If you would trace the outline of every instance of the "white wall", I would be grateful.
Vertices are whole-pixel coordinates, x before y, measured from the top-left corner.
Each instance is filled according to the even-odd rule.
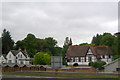
[[[112,56],[113,58],[112,54],[110,59],[109,56],[110,55],[104,55],[105,57],[104,59],[102,54],[101,57],[102,58],[101,61],[105,61],[107,64],[111,62],[112,62]]]
[[[7,62],[5,58],[4,59],[3,54],[0,58],[0,65],[2,63],[6,63]]]
[[[16,63],[16,60],[18,64],[21,64],[22,61],[24,65],[25,64],[28,65],[29,63],[29,61],[25,61],[25,59],[31,59],[28,57],[26,58],[23,54],[24,53],[20,52],[15,56],[13,55],[11,51],[7,54],[6,58],[7,58],[6,64],[7,62],[8,64],[10,59],[12,62],[12,63]],[[22,59],[24,60],[19,60]],[[11,58],[10,56],[11,54]],[[22,55],[22,58],[21,56]]]
[[[88,51],[88,52],[85,57],[80,57],[82,61],[83,58],[83,61],[79,62],[80,61],[76,62],[77,61],[73,62],[73,57],[72,59],[71,57],[72,60],[69,62],[67,62],[68,65],[72,65],[76,63],[78,63],[78,65],[88,65],[89,63],[89,57],[91,57],[92,62],[98,61],[97,60],[96,55],[95,57],[91,50],[90,48]],[[86,57],[86,61],[85,63],[85,59]]]
[[[6,59],[7,57],[7,62],[8,64],[10,59],[12,62],[10,63],[15,63],[15,57],[12,53],[11,51],[7,54]],[[10,56],[11,54],[11,58]]]
[[[22,52],[20,52],[16,55],[18,58],[17,62],[18,61],[18,64],[21,64],[21,61],[24,62],[22,63],[28,65],[29,63],[29,61],[25,61],[25,59],[30,59],[27,55],[27,58],[24,56]],[[18,59],[22,59],[24,60],[20,60]],[[22,54],[22,58],[21,57]]]

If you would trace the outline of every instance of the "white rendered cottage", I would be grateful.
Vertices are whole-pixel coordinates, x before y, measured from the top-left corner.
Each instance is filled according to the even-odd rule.
[[[3,54],[5,55],[1,55],[0,58],[0,63],[6,63],[7,62],[5,56],[7,55]]]
[[[2,54],[1,59],[2,57],[3,56],[5,58],[2,58],[7,60],[4,60],[4,63],[11,64],[20,64],[29,65],[30,59],[30,58],[27,53],[26,51],[18,50],[10,50],[6,56],[4,56]],[[2,61],[1,63],[3,63]]]
[[[87,65],[91,62],[100,61],[105,61],[107,64],[111,62],[112,60],[113,54],[111,50],[106,46],[95,46],[97,47],[90,45],[86,45],[76,46],[72,46],[72,42],[71,39],[69,45],[70,43],[70,45],[67,51],[65,58],[67,62],[68,65],[72,65],[76,64],[81,65]]]

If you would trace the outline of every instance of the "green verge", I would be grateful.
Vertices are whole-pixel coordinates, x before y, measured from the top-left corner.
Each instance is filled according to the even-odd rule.
[[[49,76],[54,77],[70,77],[83,78],[114,78],[114,79],[119,77],[116,75],[117,76],[113,75],[112,76],[110,75],[111,76],[105,75],[96,75],[92,74],[94,75],[90,74],[85,74],[87,75],[83,74],[76,74],[78,75],[74,74],[70,75],[71,74],[57,74],[53,73],[55,74],[47,73],[40,73],[30,72],[32,73],[28,72],[30,73],[25,72],[27,73],[17,72],[4,72],[1,74],[6,75],[17,75],[30,76],[47,76],[51,77]]]

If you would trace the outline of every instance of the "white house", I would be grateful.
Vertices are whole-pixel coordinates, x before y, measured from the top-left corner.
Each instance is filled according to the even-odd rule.
[[[87,65],[91,62],[100,61],[105,61],[107,64],[111,62],[112,60],[113,54],[111,50],[106,46],[95,46],[97,47],[90,45],[84,45],[76,46],[72,46],[72,42],[70,39],[70,45],[67,51],[65,58],[67,62],[68,65],[72,65],[76,64],[81,65]]]
[[[0,59],[1,63],[15,64],[20,64],[29,65],[30,59],[30,58],[27,53],[26,51],[18,50],[10,50],[6,56],[1,55],[1,61]]]
[[[7,62],[5,56],[7,55],[3,54],[5,55],[1,55],[0,58],[0,63],[6,63]]]

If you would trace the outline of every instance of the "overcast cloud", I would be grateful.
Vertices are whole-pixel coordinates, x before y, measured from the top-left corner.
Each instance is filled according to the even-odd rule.
[[[63,45],[65,38],[66,37],[71,37],[73,42],[73,44],[79,44],[85,42],[91,43],[92,37],[98,33],[101,34],[105,32],[108,32],[113,34],[117,32],[118,30],[118,5],[116,1],[116,3],[108,2],[98,2],[100,3],[94,2],[90,3],[86,2],[87,3],[82,2],[76,3],[78,2],[73,3],[75,2],[68,3],[62,2],[57,3],[53,2],[44,3],[42,2],[18,2],[11,2],[7,3],[7,2],[2,4],[2,14],[3,12],[2,18],[2,22],[3,28],[5,28],[10,31],[10,32],[12,36],[15,41],[24,39],[28,33],[32,33],[33,34],[37,37],[42,38],[49,37],[53,37],[58,41],[58,45],[61,46]]]

